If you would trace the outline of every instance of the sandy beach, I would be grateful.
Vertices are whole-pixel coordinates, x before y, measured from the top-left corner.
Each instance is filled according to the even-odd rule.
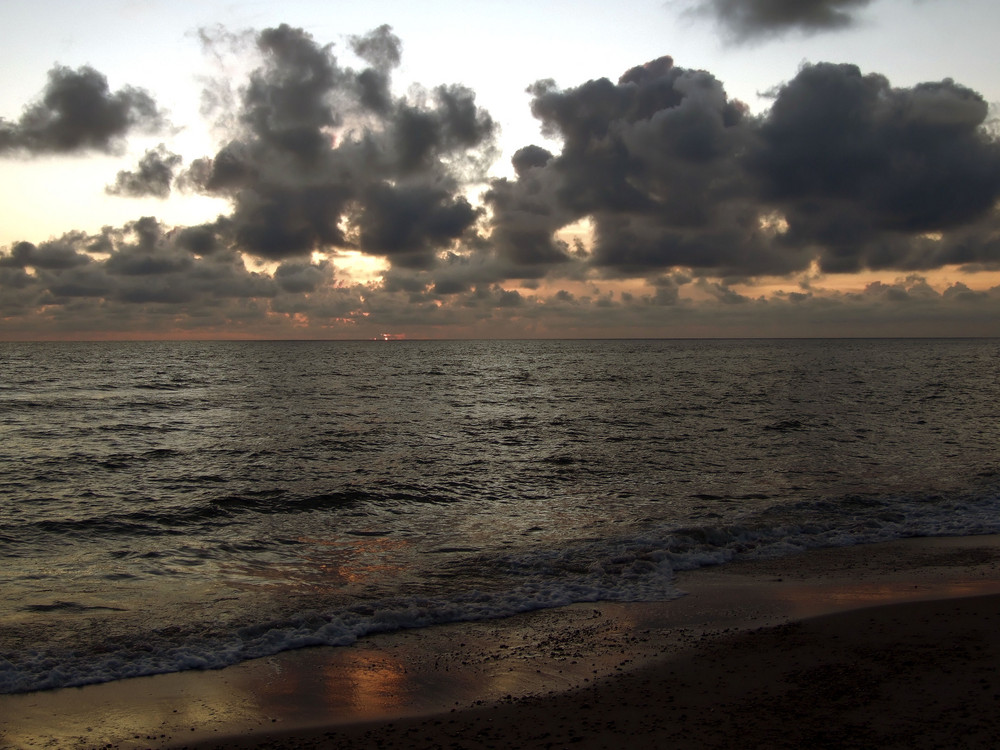
[[[457,624],[368,638],[349,648],[300,650],[216,671],[165,675],[34,694],[0,696],[0,748],[293,748],[758,747],[986,748],[1000,746],[1000,536],[914,539],[860,547],[826,549],[769,561],[748,561],[678,575],[686,597],[663,603],[577,605],[488,622]]]

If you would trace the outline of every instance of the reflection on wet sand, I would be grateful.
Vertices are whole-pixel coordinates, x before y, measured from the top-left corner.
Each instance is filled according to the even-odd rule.
[[[132,679],[84,687],[24,694],[0,696],[0,748],[99,747],[112,743],[123,748],[157,747],[186,733],[192,737],[201,736],[200,728],[241,726],[256,720],[257,707],[233,690],[228,678],[221,671],[209,673],[182,673]]]
[[[1,697],[0,748],[93,747],[111,743],[124,748],[155,747],[184,738],[195,740],[225,734],[250,726],[267,729],[290,724],[305,726],[332,721],[357,721],[410,712],[423,707],[416,681],[402,662],[383,649],[309,649],[245,663],[225,670],[161,675],[77,688]]]
[[[404,707],[413,700],[413,686],[408,678],[407,671],[401,663],[383,656],[374,658],[370,655],[354,651],[345,655],[344,664],[324,664],[324,674],[330,695],[349,698],[349,708],[359,716],[388,713]]]
[[[348,649],[308,649],[288,654],[281,658],[258,660],[268,667],[231,670],[239,673],[232,686],[241,692],[245,699],[258,703],[256,711],[271,715],[279,715],[295,721],[308,723],[311,716],[354,718],[364,720],[404,711],[417,700],[417,691],[405,665],[399,658],[382,649],[362,646]]]

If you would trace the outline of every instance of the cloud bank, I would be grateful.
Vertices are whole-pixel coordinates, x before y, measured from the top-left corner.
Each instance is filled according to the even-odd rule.
[[[807,64],[774,91],[770,110],[755,116],[709,72],[683,68],[666,56],[632,67],[615,79],[601,78],[565,88],[548,79],[530,85],[531,111],[558,150],[527,144],[511,156],[514,178],[492,179],[488,170],[498,157],[498,125],[467,88],[447,84],[395,94],[391,75],[402,59],[402,43],[386,25],[348,42],[361,67],[353,69],[303,30],[283,25],[253,34],[250,53],[258,61],[242,88],[210,91],[225,134],[215,152],[184,164],[166,143],[147,151],[134,170],[120,171],[107,193],[165,198],[175,189],[223,198],[231,210],[204,225],[172,228],[149,216],[95,235],[76,231],[41,243],[21,242],[0,252],[0,316],[25,336],[101,330],[198,335],[365,336],[373,331],[404,329],[422,335],[669,335],[671,331],[807,335],[882,320],[891,332],[993,332],[1000,294],[954,282],[933,289],[925,277],[945,268],[1000,269],[1000,142],[988,126],[988,105],[979,94],[949,79],[902,88],[850,64]],[[2,123],[0,142],[6,154],[112,150],[130,133],[162,130],[165,119],[149,95],[130,88],[112,94],[99,72],[55,70],[43,95],[16,124]],[[810,24],[863,3],[827,3],[748,3],[775,25],[811,6]],[[896,274],[854,293],[822,290],[824,276],[873,271]],[[383,269],[376,278],[355,278],[349,261],[368,257]]]

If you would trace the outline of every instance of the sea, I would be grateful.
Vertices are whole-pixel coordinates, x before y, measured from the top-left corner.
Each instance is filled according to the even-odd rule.
[[[182,670],[216,668],[290,649],[349,644],[369,634],[513,614],[579,602],[668,600],[680,596],[674,572],[822,547],[860,545],[905,537],[1000,533],[1000,340],[988,339],[835,340],[674,340],[0,343],[0,693],[28,692]]]

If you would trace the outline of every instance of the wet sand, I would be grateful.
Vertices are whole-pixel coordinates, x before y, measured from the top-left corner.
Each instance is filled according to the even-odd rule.
[[[657,747],[698,748],[755,747],[1000,747],[1000,536],[917,540],[817,551],[778,560],[746,562],[681,574],[677,581],[689,595],[666,603],[579,605],[490,622],[457,624],[366,639],[350,648],[299,650],[217,671],[156,676],[76,689],[0,697],[0,747],[398,748]]]

